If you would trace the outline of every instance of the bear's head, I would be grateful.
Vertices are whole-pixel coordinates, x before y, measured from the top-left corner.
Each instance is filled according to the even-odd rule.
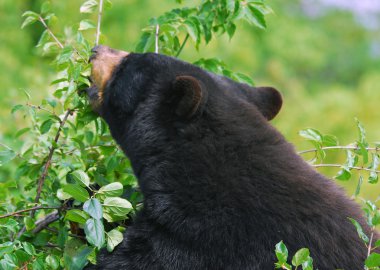
[[[252,87],[206,71],[196,66],[171,57],[152,53],[139,54],[114,50],[105,46],[98,46],[93,49],[92,64],[92,85],[87,92],[93,107],[107,122],[114,138],[130,158],[137,174],[140,162],[148,162],[151,157],[158,153],[166,153],[170,156],[169,152],[182,151],[185,146],[189,147],[214,144],[218,144],[218,140],[230,140],[245,144],[245,138],[258,144],[274,143],[280,139],[277,134],[268,122],[276,116],[282,106],[282,98],[278,91],[270,87]]]

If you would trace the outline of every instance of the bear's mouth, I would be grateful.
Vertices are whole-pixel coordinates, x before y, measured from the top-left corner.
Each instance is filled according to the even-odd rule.
[[[123,59],[129,55],[129,53],[125,51],[117,50],[110,48],[106,46],[99,45],[94,47],[91,51],[93,54],[90,56],[89,61],[92,65],[90,78],[91,86],[87,91],[90,101],[95,108],[99,106],[102,103],[104,90],[113,73],[115,69],[120,63]]]

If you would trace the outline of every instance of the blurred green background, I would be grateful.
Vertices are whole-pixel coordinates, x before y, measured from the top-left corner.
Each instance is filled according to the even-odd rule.
[[[336,135],[342,145],[354,142],[357,137],[357,133],[354,117],[359,119],[367,129],[369,143],[380,141],[380,86],[380,28],[377,20],[380,8],[374,1],[352,0],[348,6],[344,1],[324,0],[296,0],[280,1],[271,0],[267,1],[276,13],[267,16],[268,30],[259,30],[247,24],[239,24],[235,37],[230,41],[226,38],[214,39],[206,48],[203,44],[197,52],[189,43],[180,58],[192,62],[202,57],[217,57],[224,61],[232,70],[244,73],[252,77],[257,85],[276,86],[284,95],[284,105],[282,111],[272,123],[301,151],[313,147],[298,135],[298,130],[310,127],[316,128],[324,133]],[[20,29],[22,21],[21,14],[26,10],[39,10],[41,1],[33,0],[0,0],[0,7],[0,106],[0,142],[16,149],[23,143],[14,137],[15,132],[29,124],[19,114],[13,115],[9,112],[14,105],[26,102],[25,90],[31,95],[30,103],[38,105],[42,97],[48,96],[52,91],[49,83],[56,75],[49,56],[41,56],[41,49],[35,47],[43,28],[36,24],[25,29]],[[149,19],[161,15],[164,11],[181,6],[173,0],[113,0],[113,7],[104,14],[102,25],[102,43],[115,48],[132,51],[137,43],[143,27],[147,25]],[[82,0],[52,0],[52,9],[57,17],[52,26],[54,33],[63,33],[71,31],[64,26],[77,24],[88,15],[78,13]],[[0,168],[0,177],[11,178],[12,164]],[[341,154],[332,154],[332,162],[344,162],[345,156]],[[337,170],[322,170],[326,174],[332,176]],[[184,5],[194,6],[197,1],[184,1]],[[90,40],[94,40],[94,31],[87,34]],[[352,188],[356,185],[355,180],[347,184]],[[10,179],[0,179],[2,183]]]

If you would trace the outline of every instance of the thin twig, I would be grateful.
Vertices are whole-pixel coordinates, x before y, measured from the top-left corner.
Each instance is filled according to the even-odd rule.
[[[177,58],[181,53],[183,49],[189,38],[189,34],[187,34],[179,50],[176,55]]]
[[[27,212],[34,211],[42,209],[58,209],[61,207],[56,207],[40,206],[36,206],[31,208],[19,210],[11,213],[5,214],[0,216],[0,219],[6,218],[8,217],[15,216],[21,213]]]
[[[39,20],[43,25],[48,32],[50,36],[54,39],[58,46],[62,49],[64,48],[64,46],[58,39],[47,25],[44,19],[40,16],[39,15]]]
[[[310,165],[317,168],[322,167],[337,167],[341,168],[343,166],[339,164],[312,164]],[[354,166],[350,166],[348,167],[349,169],[360,170],[374,172],[376,173],[380,173],[380,171],[379,170],[375,170],[367,168]]]
[[[44,19],[40,16],[39,15],[39,20],[43,25],[47,31],[50,36],[54,39],[58,46],[62,49],[64,48],[64,46],[58,39],[51,30],[46,23]],[[83,61],[87,63],[88,62],[87,59],[84,58],[74,46],[73,49],[77,55],[81,58],[82,58]]]
[[[99,43],[100,36],[101,32],[100,29],[102,16],[103,8],[103,0],[100,0],[99,3],[99,9],[97,25],[96,38],[95,45],[98,45]]]
[[[159,42],[158,44],[159,40],[159,24],[156,25],[155,38],[155,53],[158,54],[159,52]]]
[[[60,123],[59,127],[54,139],[54,144],[51,146],[43,171],[38,180],[37,194],[35,198],[35,203],[38,203],[41,195],[43,185],[47,176],[49,167],[50,167],[54,151],[57,148],[53,145],[56,145],[59,139],[61,132],[61,131],[67,120],[72,111],[71,109],[68,109]],[[31,216],[33,217],[35,211],[31,211]]]
[[[371,232],[370,239],[368,244],[367,257],[369,257],[371,253],[372,248],[372,244],[374,233],[374,227],[371,227]]]
[[[27,103],[26,102],[26,106],[27,106],[31,108],[47,112],[53,115],[56,115],[54,111],[51,111],[39,105],[34,105]]]
[[[338,149],[349,150],[357,150],[362,149],[356,146],[330,146],[328,147],[322,147],[319,149],[324,150]],[[308,149],[310,150],[306,150],[298,152],[298,154],[303,154],[312,152],[316,152],[319,150],[317,149]],[[368,151],[380,151],[380,148],[378,147],[366,147],[368,148],[364,148]]]

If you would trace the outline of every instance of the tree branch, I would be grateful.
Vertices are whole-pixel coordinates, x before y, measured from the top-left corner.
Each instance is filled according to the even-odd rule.
[[[5,214],[0,216],[0,219],[6,218],[8,217],[15,216],[21,213],[27,212],[34,211],[42,209],[58,209],[61,207],[56,207],[40,206],[36,206],[31,208],[19,210],[11,213]]]
[[[328,147],[321,147],[321,150],[329,150],[333,149],[348,150],[359,150],[360,148],[356,146],[330,146]],[[314,148],[314,149],[305,150],[303,151],[299,151],[298,154],[303,154],[312,152],[316,152],[319,150]],[[380,148],[378,147],[367,147],[366,150],[371,151],[376,151],[374,152],[380,151]]]
[[[35,234],[39,232],[45,228],[47,226],[52,223],[56,221],[60,218],[58,211],[55,211],[47,215],[43,218],[37,221],[36,224],[35,228],[32,231],[33,234]]]
[[[97,25],[96,38],[95,45],[98,45],[99,43],[100,36],[101,32],[100,29],[102,16],[103,10],[103,0],[100,0],[99,3],[99,9]]]
[[[54,143],[51,147],[42,173],[38,180],[37,193],[36,197],[35,198],[35,203],[38,203],[41,195],[43,185],[47,176],[49,167],[50,167],[54,151],[56,148],[54,145],[58,142],[61,132],[62,129],[65,124],[67,119],[72,112],[72,110],[68,109],[60,123],[59,127],[54,139]],[[31,213],[32,218],[33,217],[35,212],[34,209]]]
[[[310,165],[316,168],[323,167],[339,167],[339,168],[343,167],[342,165],[338,164],[312,164]],[[351,166],[347,168],[357,170],[368,171],[378,173],[380,173],[380,171],[379,170],[375,170],[367,168],[354,166]]]
[[[39,15],[39,20],[43,25],[49,34],[54,40],[61,49],[65,48],[64,47],[64,46],[58,39],[47,25],[44,19],[40,16]]]

